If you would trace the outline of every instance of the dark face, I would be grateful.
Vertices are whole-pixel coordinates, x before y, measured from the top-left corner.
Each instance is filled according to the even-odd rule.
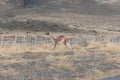
[[[50,35],[50,33],[48,32],[46,33],[44,34],[46,35]]]

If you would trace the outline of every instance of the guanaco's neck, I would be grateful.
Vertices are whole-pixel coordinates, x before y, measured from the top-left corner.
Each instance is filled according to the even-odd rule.
[[[56,38],[50,33],[51,38],[54,40]]]

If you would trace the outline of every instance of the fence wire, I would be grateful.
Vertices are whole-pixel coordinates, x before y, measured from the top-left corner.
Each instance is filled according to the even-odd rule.
[[[24,35],[10,34],[5,34],[7,35],[3,34],[5,35],[0,35],[0,46],[7,45],[11,46],[12,45],[30,45],[45,44],[53,44],[53,42],[49,36],[32,35]],[[90,36],[86,36],[82,37],[84,36],[81,37],[69,36],[70,38],[69,43],[72,45],[77,45],[84,46],[86,43],[91,42],[102,42],[107,41],[112,43],[119,44],[120,42],[120,35],[108,35],[104,36],[106,35],[100,35],[92,36],[88,35]]]

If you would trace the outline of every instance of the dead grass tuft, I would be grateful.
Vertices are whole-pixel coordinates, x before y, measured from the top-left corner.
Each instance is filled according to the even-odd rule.
[[[63,64],[65,63],[61,64],[52,64],[50,65],[59,69],[64,69],[72,71],[74,71],[74,67],[73,66],[69,64]]]
[[[105,47],[101,47],[101,51],[105,52],[106,53],[120,53],[120,44],[110,43],[108,43],[108,45],[107,43]]]
[[[89,44],[88,42],[87,48],[90,49],[99,49],[102,45],[101,46],[100,42],[90,42]]]
[[[8,74],[9,75],[14,76],[19,74],[19,72],[12,69],[10,69],[6,70],[0,71],[0,73],[4,75]]]
[[[72,49],[79,50],[82,48],[78,45],[75,45],[75,47],[74,45]]]
[[[107,60],[112,62],[113,61],[117,63],[120,63],[120,58],[118,57],[119,58],[114,57],[116,58],[108,58]]]
[[[103,52],[108,53],[120,53],[120,44],[107,42],[103,43],[99,42],[90,42],[87,47],[87,49],[95,49],[93,50],[97,49]]]
[[[41,45],[27,46],[18,45],[10,46],[4,46],[0,47],[0,55],[16,54],[18,53],[27,52],[46,52],[50,53],[55,52],[61,52],[68,51],[72,50],[73,51],[81,53],[79,54],[84,53],[88,53],[86,49],[100,50],[101,51],[107,53],[120,53],[120,44],[110,43],[111,42],[107,43],[103,43],[105,44],[98,42],[91,42],[85,47],[80,47],[79,45],[73,46],[73,49],[69,49],[63,45],[58,45],[55,50],[52,49],[53,45],[49,44],[45,45]]]

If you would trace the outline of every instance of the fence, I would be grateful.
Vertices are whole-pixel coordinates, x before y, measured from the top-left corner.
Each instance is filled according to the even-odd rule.
[[[24,35],[10,34],[3,34],[1,35],[0,36],[0,46],[6,45],[10,45],[8,46],[13,45],[34,45],[41,44],[39,45],[44,44],[53,44],[53,43],[50,37],[49,36],[45,36],[44,34],[44,36],[38,35]],[[70,38],[69,44],[70,43],[72,45],[78,45],[83,46],[87,43],[92,41],[95,42],[102,42],[107,41],[112,43],[119,44],[120,42],[120,35],[99,35],[93,36],[90,35],[81,37],[80,36],[78,37],[73,36],[69,36]]]

